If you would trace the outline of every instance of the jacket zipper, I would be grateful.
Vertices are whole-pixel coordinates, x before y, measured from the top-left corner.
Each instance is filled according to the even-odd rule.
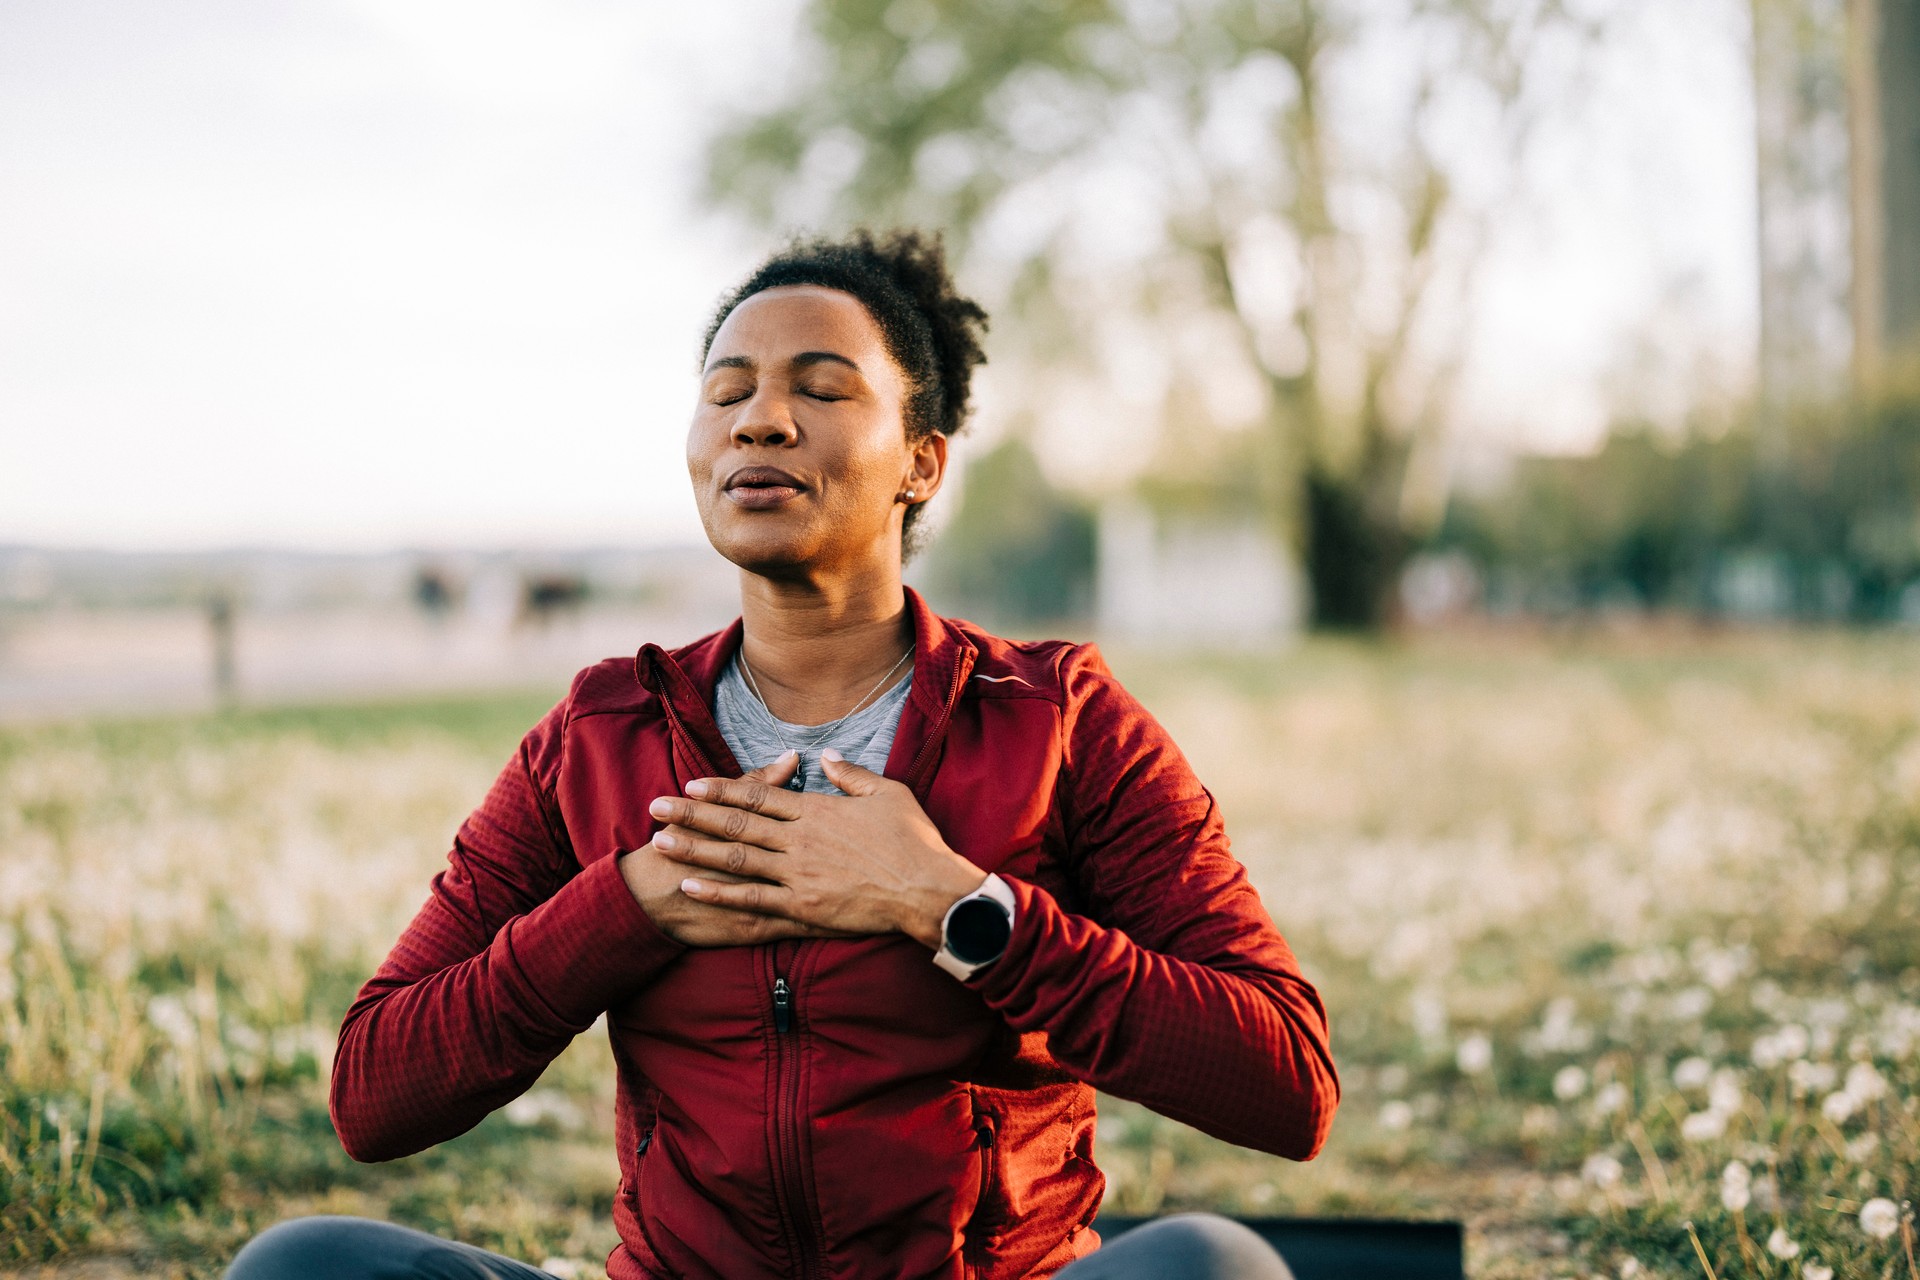
[[[799,1276],[806,1280],[819,1274],[817,1233],[806,1206],[799,1133],[799,1065],[796,1051],[790,1055],[783,1041],[793,1030],[793,987],[785,976],[776,972],[772,992],[776,1041],[774,1045],[776,1150],[790,1236]],[[657,691],[672,729],[687,744],[697,763],[710,776],[718,773],[680,717],[669,692],[663,687]],[[805,944],[804,940],[795,947],[794,961]],[[777,958],[779,949],[777,943],[770,953]]]
[[[782,1035],[791,1031],[792,992],[784,976],[776,976],[773,988],[773,1009],[776,1031]]]
[[[785,976],[776,972],[772,989],[772,1007],[776,1034],[774,1043],[776,1148],[780,1161],[779,1173],[786,1205],[797,1275],[804,1278],[820,1275],[818,1234],[808,1206],[801,1150],[800,1065],[797,1046],[790,1049],[786,1041],[793,1028],[794,987]]]

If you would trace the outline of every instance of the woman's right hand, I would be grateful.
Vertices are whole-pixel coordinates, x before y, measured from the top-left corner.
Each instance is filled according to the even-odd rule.
[[[687,897],[679,887],[688,874],[686,865],[668,860],[650,844],[622,856],[620,867],[624,881],[640,906],[664,934],[689,947],[714,947],[752,945],[790,938],[850,936],[777,917],[719,907]],[[774,762],[743,776],[774,786],[785,786],[799,760],[790,752]],[[701,878],[739,884],[748,878],[703,868]]]

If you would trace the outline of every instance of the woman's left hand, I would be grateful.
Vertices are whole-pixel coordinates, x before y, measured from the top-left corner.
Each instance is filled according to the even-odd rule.
[[[687,783],[685,797],[659,797],[650,806],[651,815],[668,824],[651,841],[660,854],[691,869],[710,868],[751,879],[744,883],[721,883],[692,874],[681,884],[682,893],[700,902],[789,919],[850,934],[904,933],[937,950],[946,909],[984,883],[986,874],[950,849],[907,786],[850,763],[831,750],[821,757],[828,779],[846,795],[834,796],[794,792],[743,779],[703,778]]]

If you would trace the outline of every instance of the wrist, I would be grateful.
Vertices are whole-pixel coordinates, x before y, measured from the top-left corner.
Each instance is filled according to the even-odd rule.
[[[936,952],[942,944],[942,928],[948,910],[961,899],[977,891],[987,880],[988,874],[953,854],[936,878],[922,888],[901,923],[900,930]]]

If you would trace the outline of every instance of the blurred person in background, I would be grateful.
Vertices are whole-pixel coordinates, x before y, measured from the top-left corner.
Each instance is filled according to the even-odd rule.
[[[703,380],[686,447],[691,480],[711,543],[740,569],[742,616],[725,630],[669,652],[652,645],[582,671],[462,827],[429,899],[347,1013],[334,1066],[331,1114],[356,1160],[392,1160],[458,1135],[526,1090],[571,1040],[604,1016],[618,1065],[615,1280],[643,1277],[1277,1277],[1286,1265],[1246,1228],[1207,1214],[1165,1219],[1099,1248],[1094,1090],[1106,1090],[1233,1142],[1305,1161],[1322,1147],[1339,1097],[1324,1010],[1228,846],[1218,808],[1161,726],[1121,687],[1092,645],[1009,641],[933,612],[901,579],[923,510],[947,476],[948,441],[965,423],[986,314],[955,291],[937,240],[865,234],[783,250],[725,299],[706,335]],[[234,1277],[541,1276],[514,1260],[382,1222],[324,1216],[282,1223],[249,1243],[228,1273]]]

